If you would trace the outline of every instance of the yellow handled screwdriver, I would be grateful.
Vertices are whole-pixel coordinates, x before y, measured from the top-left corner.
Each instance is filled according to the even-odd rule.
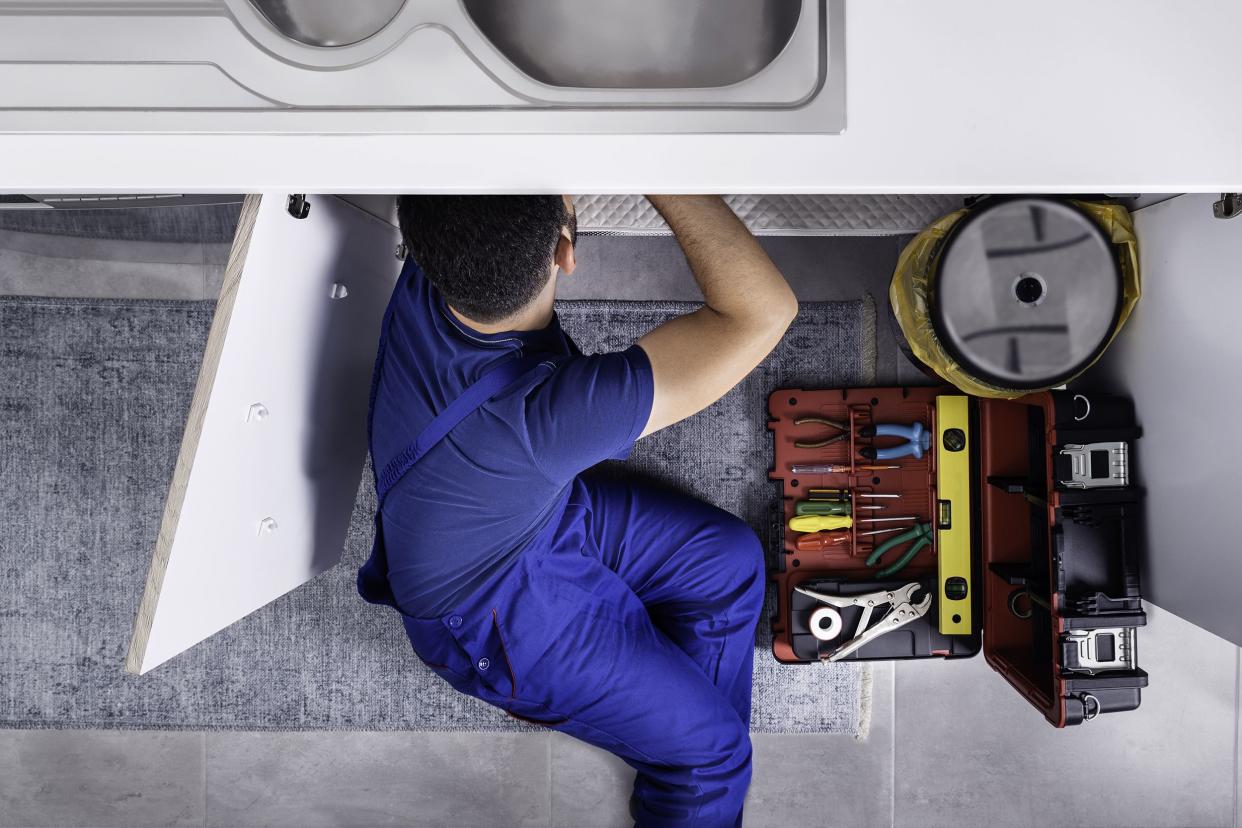
[[[787,526],[791,531],[800,532],[813,532],[851,528],[854,522],[853,517],[836,515],[802,515],[791,518]],[[920,520],[914,516],[902,516],[900,517],[866,518],[858,519],[857,523],[864,524],[903,521],[908,522]]]

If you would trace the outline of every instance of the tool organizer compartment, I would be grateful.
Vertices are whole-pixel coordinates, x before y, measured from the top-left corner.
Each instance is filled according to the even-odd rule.
[[[1123,398],[1052,392],[1012,401],[979,400],[982,552],[986,563],[984,637],[984,658],[1056,726],[1075,725],[1103,713],[1137,709],[1149,677],[1137,664],[1137,629],[1145,625],[1135,552],[1142,493],[1129,482],[1129,450],[1140,434],[1131,403]]]
[[[1129,450],[1140,434],[1130,402],[1122,398],[1045,391],[1015,400],[973,399],[941,388],[779,389],[768,398],[775,457],[771,478],[782,483],[781,512],[785,529],[772,576],[777,590],[773,652],[781,662],[974,656],[982,649],[988,662],[1056,727],[1077,724],[1102,713],[1136,708],[1148,677],[1137,665],[1137,629],[1145,624],[1134,552],[1142,495],[1129,481]]]
[[[861,456],[862,449],[900,446],[903,437],[860,437],[869,425],[922,423],[930,435],[935,433],[935,404],[939,389],[861,389],[835,390],[781,389],[769,396],[769,407],[775,450],[775,465],[770,477],[783,483],[783,524],[797,517],[797,507],[817,489],[853,490],[860,505],[865,499],[883,507],[854,515],[860,520],[912,518],[898,523],[903,527],[936,524],[936,452],[924,449],[920,456],[870,460]],[[794,590],[802,586],[850,595],[903,586],[916,581],[930,586],[937,573],[935,538],[896,573],[880,579],[876,574],[901,555],[904,547],[888,552],[879,566],[868,566],[867,557],[898,531],[874,536],[859,533],[885,528],[886,523],[854,524],[847,529],[849,539],[820,549],[798,549],[799,539],[811,534],[786,531],[773,578],[777,585],[778,607],[774,622],[774,655],[782,662],[812,662],[824,656],[825,646],[809,629],[809,617],[818,602]],[[971,655],[979,650],[978,635],[944,636],[936,629],[934,606],[921,618],[864,646],[846,659],[880,659]],[[848,426],[847,439],[822,447],[799,447],[839,433],[836,429],[807,419],[817,418]],[[848,607],[842,614],[843,634],[856,627],[862,608]],[[812,465],[843,466],[841,471],[795,472],[794,468]],[[875,494],[898,496],[889,498],[867,498]],[[868,466],[892,466],[896,468],[872,469]]]

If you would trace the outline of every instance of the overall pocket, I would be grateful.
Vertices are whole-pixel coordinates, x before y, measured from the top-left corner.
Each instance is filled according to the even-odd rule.
[[[470,692],[462,686],[472,680],[473,671],[470,659],[447,629],[439,626],[438,622],[433,626],[426,620],[403,615],[403,621],[413,653],[428,668],[462,692]]]
[[[537,701],[532,697],[542,695],[535,693],[526,694],[534,688],[527,688],[524,683],[525,675],[520,676],[514,662],[514,655],[506,639],[498,611],[493,609],[493,628],[498,639],[509,675],[511,690],[509,697],[503,707],[508,714],[514,718],[527,723],[553,728],[566,724],[570,721],[570,717],[551,710],[546,703]]]

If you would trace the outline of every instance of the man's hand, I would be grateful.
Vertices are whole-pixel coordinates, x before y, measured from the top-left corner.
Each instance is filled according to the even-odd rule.
[[[776,346],[797,313],[797,302],[786,281],[748,230],[719,196],[651,196],[647,197],[666,220],[682,248],[705,299],[705,307],[668,322],[645,335],[638,342],[651,360],[654,378],[654,400],[644,436],[679,421],[707,407],[734,387]]]

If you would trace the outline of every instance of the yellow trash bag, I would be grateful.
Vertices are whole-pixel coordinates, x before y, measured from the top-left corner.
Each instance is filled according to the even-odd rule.
[[[1007,387],[973,375],[954,358],[939,339],[933,320],[932,306],[940,257],[954,228],[972,212],[967,208],[946,215],[929,226],[914,238],[901,253],[890,287],[890,299],[892,310],[913,356],[937,375],[965,392],[976,396],[1009,399],[1019,397],[1039,389]],[[1120,314],[1104,346],[1112,342],[1129,316],[1141,293],[1137,245],[1132,218],[1124,207],[1114,204],[1067,200],[1096,223],[1110,242],[1117,259],[1121,280]],[[1095,357],[1073,375],[1078,376],[1099,358],[1097,353]]]

